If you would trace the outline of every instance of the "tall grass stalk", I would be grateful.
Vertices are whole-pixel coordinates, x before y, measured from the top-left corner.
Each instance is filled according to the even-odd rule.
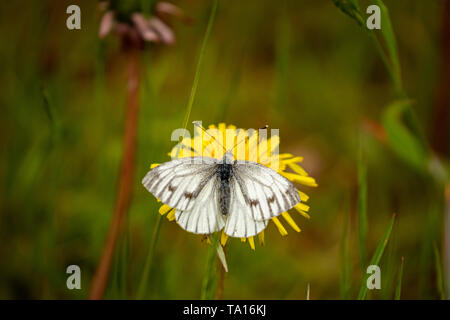
[[[209,41],[210,35],[212,31],[217,11],[218,5],[219,0],[214,0],[208,22],[207,27],[202,44],[200,52],[198,59],[195,73],[192,87],[187,105],[187,109],[184,120],[183,124],[183,128],[186,129],[189,121],[198,86],[200,74],[204,56],[206,52],[207,45]]]
[[[362,270],[366,267],[367,259],[367,235],[368,229],[367,206],[367,171],[364,158],[363,149],[363,136],[360,137],[359,145],[357,165],[358,171],[358,198],[357,202],[358,218],[358,236],[359,244],[360,262]]]
[[[444,276],[442,268],[442,264],[439,250],[435,242],[434,245],[434,254],[435,258],[436,274],[436,283],[437,287],[440,297],[441,301],[446,299],[445,290],[445,285]]]
[[[351,286],[351,260],[349,246],[349,225],[350,219],[349,208],[344,208],[344,217],[343,228],[340,246],[341,275],[340,276],[340,294],[343,299],[348,299],[349,297]]]
[[[384,300],[388,299],[392,299],[393,296],[395,296],[396,284],[395,280],[398,280],[398,273],[396,274],[398,267],[398,257],[397,253],[398,249],[398,232],[395,232],[395,230],[399,230],[399,220],[401,219],[396,219],[394,225],[392,234],[388,245],[386,249],[385,257],[385,263],[381,266],[383,270],[383,276],[381,280],[381,291],[380,298]]]
[[[202,285],[201,294],[200,298],[203,300],[210,300],[214,299],[215,294],[218,282],[218,272],[217,268],[218,266],[216,249],[217,251],[217,246],[220,246],[219,239],[219,234],[221,233],[216,232],[211,235],[210,240],[211,238],[211,243],[208,247],[207,258],[205,272]]]
[[[403,276],[404,262],[404,258],[402,255],[400,267],[397,279],[397,283],[395,293],[395,300],[400,300],[401,298],[402,282]]]
[[[187,105],[183,125],[183,129],[186,129],[189,121],[198,86],[201,68],[206,51],[207,46],[213,28],[218,6],[218,0],[214,0],[210,14],[205,34],[202,43],[196,67],[194,78]],[[150,270],[152,269],[153,259],[160,233],[162,216],[160,214],[155,225],[152,238],[147,255],[142,277],[141,278],[137,295],[137,299],[143,299],[148,291],[148,285]],[[208,262],[209,260],[209,253],[208,255]]]
[[[358,0],[333,0],[334,4],[345,14],[357,22],[362,29],[367,32],[370,37],[374,42],[377,51],[386,67],[394,85],[397,96],[404,98],[403,87],[402,83],[401,70],[398,53],[396,39],[393,30],[388,10],[382,0],[375,0],[376,4],[381,8],[381,37],[373,30],[367,30],[365,19],[359,5]]]
[[[381,8],[381,26],[382,24],[381,32],[384,43],[377,36],[375,32],[370,32],[371,37],[373,38],[377,49],[392,79],[396,93],[399,98],[404,98],[405,96],[403,88],[400,63],[397,46],[396,38],[393,29],[390,17],[389,12],[382,0],[376,0],[375,3]],[[386,54],[382,46],[386,47],[387,54]]]
[[[138,299],[144,299],[148,293],[149,289],[149,278],[152,268],[152,264],[159,236],[160,231],[161,223],[163,216],[158,214],[156,223],[153,232],[148,253],[147,254],[142,276],[139,285],[136,297]]]
[[[391,233],[395,220],[395,214],[394,214],[387,229],[379,243],[375,251],[375,252],[370,261],[370,265],[379,265],[379,263],[386,247],[390,237]],[[364,275],[360,290],[358,297],[358,300],[364,300],[366,297],[368,288],[367,287],[367,280],[368,276],[364,271]]]

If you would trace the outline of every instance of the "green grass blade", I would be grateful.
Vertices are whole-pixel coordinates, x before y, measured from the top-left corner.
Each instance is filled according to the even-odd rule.
[[[351,272],[351,258],[349,252],[349,234],[348,230],[349,220],[349,210],[345,210],[343,228],[340,247],[341,272],[340,290],[342,299],[349,299],[349,294],[351,287],[351,280],[350,276]]]
[[[398,244],[398,233],[392,233],[388,244],[385,250],[384,257],[384,262],[382,267],[383,271],[383,275],[381,281],[381,291],[378,297],[384,300],[391,299],[395,294],[396,284],[396,280],[398,275],[397,271],[398,261],[398,255],[396,255]],[[398,218],[395,223],[393,228],[397,228],[395,227],[398,226]]]
[[[437,286],[441,301],[446,299],[445,292],[445,286],[443,274],[441,259],[439,251],[437,246],[435,242],[434,245],[434,252],[435,260],[436,272],[436,276]]]
[[[370,261],[370,265],[379,265],[379,263],[386,247],[389,240],[390,236],[395,220],[395,215],[393,215],[389,224],[388,228],[380,241],[372,258]],[[363,280],[362,283],[358,297],[358,300],[364,300],[366,297],[368,288],[367,287],[367,274],[364,274]]]
[[[397,283],[395,293],[395,300],[400,300],[401,296],[402,283],[404,264],[404,258],[402,255],[401,262],[401,263],[397,280]]]
[[[120,299],[126,299],[128,294],[127,290],[128,286],[128,276],[129,254],[129,223],[127,219],[126,226],[126,230],[122,237],[121,244],[121,250],[119,260],[120,258],[120,263],[119,267],[120,269]]]
[[[383,37],[387,51],[388,51],[390,65],[388,67],[394,83],[397,92],[399,96],[402,96],[403,87],[402,83],[401,70],[398,53],[396,38],[393,29],[388,9],[385,5],[382,0],[376,0],[376,4],[380,7],[381,11],[381,33]]]
[[[426,169],[428,157],[425,149],[416,133],[417,132],[412,132],[410,127],[404,120],[404,115],[411,107],[411,100],[398,100],[387,106],[383,115],[382,123],[387,133],[389,143],[392,149],[397,155],[400,158],[416,170],[422,172]]]
[[[363,27],[365,24],[365,22],[359,7],[357,0],[333,0],[334,5],[338,8],[345,14],[357,22],[359,26]]]
[[[219,233],[215,233],[211,234],[210,239],[211,239],[211,243],[208,247],[206,266],[205,273],[202,285],[201,294],[201,300],[210,300],[214,299],[216,289],[218,281],[217,258],[217,246],[220,246],[219,239]]]
[[[157,220],[154,229],[151,241],[147,255],[142,276],[139,285],[136,297],[138,299],[144,299],[149,290],[149,276],[152,268],[152,264],[155,251],[157,243],[159,236],[161,226],[161,222],[163,217],[162,215],[158,214]]]
[[[214,0],[204,38],[202,44],[197,64],[193,84],[191,90],[190,95],[187,106],[187,110],[185,116],[183,124],[183,128],[186,129],[190,116],[196,93],[198,86],[201,68],[206,49],[214,23],[217,11],[218,4],[218,0]]]
[[[361,137],[359,147],[357,164],[358,168],[358,198],[357,202],[358,214],[358,239],[359,243],[360,263],[363,270],[366,267],[367,259],[367,232],[368,228],[367,207],[367,172],[363,152],[362,141]]]
[[[374,40],[375,46],[387,69],[392,79],[398,97],[404,97],[401,73],[401,68],[398,53],[396,38],[393,29],[388,9],[385,5],[382,0],[376,0],[375,4],[380,7],[381,31],[381,37],[377,36],[377,30],[368,30],[366,26],[366,19],[360,9],[357,0],[333,0],[334,5],[352,19],[356,21],[360,27],[370,34],[370,37]]]
[[[45,87],[43,87],[42,90],[43,105],[47,116],[49,120],[51,136],[49,147],[50,149],[56,146],[60,141],[61,126],[57,110],[52,100],[49,90]]]

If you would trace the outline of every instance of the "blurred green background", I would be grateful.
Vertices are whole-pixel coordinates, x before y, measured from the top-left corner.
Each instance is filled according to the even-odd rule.
[[[371,258],[394,212],[397,216],[389,242],[381,259],[382,289],[369,292],[368,298],[393,298],[398,283],[402,255],[404,259],[401,299],[443,299],[450,249],[443,244],[450,236],[449,226],[445,227],[444,170],[450,154],[449,120],[438,116],[438,98],[443,84],[442,64],[449,56],[443,56],[443,33],[445,0],[386,0],[397,41],[405,94],[414,101],[412,108],[419,126],[425,153],[440,163],[434,171],[420,168],[407,158],[416,154],[414,150],[402,152],[395,144],[395,126],[390,132],[388,106],[398,99],[388,73],[368,33],[337,8],[331,0],[273,1],[265,0],[221,1],[201,71],[198,91],[190,119],[203,121],[203,125],[224,122],[244,128],[258,128],[267,124],[280,130],[282,151],[305,157],[303,167],[318,181],[319,188],[300,187],[310,198],[310,221],[291,213],[303,232],[297,233],[284,223],[289,235],[283,238],[271,222],[266,231],[266,245],[251,252],[249,245],[234,238],[228,242],[227,253],[229,271],[225,278],[222,299],[305,299],[308,283],[311,299],[335,299],[356,298],[365,272],[359,260],[362,249]],[[118,39],[112,35],[101,41],[97,36],[101,14],[96,1],[4,1],[0,2],[0,103],[2,114],[0,121],[0,299],[26,298],[57,299],[87,298],[92,279],[103,248],[114,208],[122,150],[127,81],[126,57],[121,51]],[[134,298],[138,288],[160,204],[139,183],[151,164],[169,160],[167,153],[175,143],[170,141],[171,131],[182,126],[202,40],[211,8],[210,0],[174,1],[195,21],[190,25],[172,20],[177,40],[175,46],[148,45],[140,52],[140,83],[138,144],[132,202],[128,217],[125,236],[118,242],[106,298]],[[199,237],[185,232],[173,222],[163,219],[149,282],[148,299],[199,299],[208,247]],[[82,274],[82,290],[67,290],[65,268],[71,264],[80,265]],[[81,30],[67,30],[66,9],[71,3],[81,6]],[[367,205],[367,247],[361,249],[360,232],[361,206]],[[362,198],[361,185],[367,185],[367,203]],[[364,19],[369,1],[360,1]],[[386,139],[385,128],[393,140]],[[440,135],[433,134],[438,124]]]

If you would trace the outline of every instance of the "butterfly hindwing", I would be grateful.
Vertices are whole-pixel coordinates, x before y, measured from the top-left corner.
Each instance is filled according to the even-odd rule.
[[[257,221],[252,218],[252,214],[251,207],[247,203],[236,179],[231,179],[230,183],[231,195],[229,212],[225,226],[224,231],[228,236],[243,238],[255,236],[267,227],[267,221]]]
[[[187,231],[198,234],[210,234],[223,228],[225,224],[223,215],[219,213],[218,204],[217,177],[214,177],[209,180],[200,193],[195,201],[194,205],[187,211],[176,210],[175,219],[180,226]]]
[[[300,202],[300,197],[294,185],[288,180],[271,169],[255,162],[239,162],[234,165],[233,172],[235,178],[246,202],[250,208],[252,219],[259,221],[263,221],[277,216],[293,207]]]

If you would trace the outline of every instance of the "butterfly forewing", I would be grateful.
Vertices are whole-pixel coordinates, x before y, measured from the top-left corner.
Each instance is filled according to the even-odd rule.
[[[206,185],[215,175],[217,163],[214,159],[205,157],[201,158],[192,157],[194,158],[185,158],[173,160],[162,164],[149,171],[142,181],[147,190],[148,190],[165,204],[173,208],[181,210],[190,210],[194,205],[201,192]]]

